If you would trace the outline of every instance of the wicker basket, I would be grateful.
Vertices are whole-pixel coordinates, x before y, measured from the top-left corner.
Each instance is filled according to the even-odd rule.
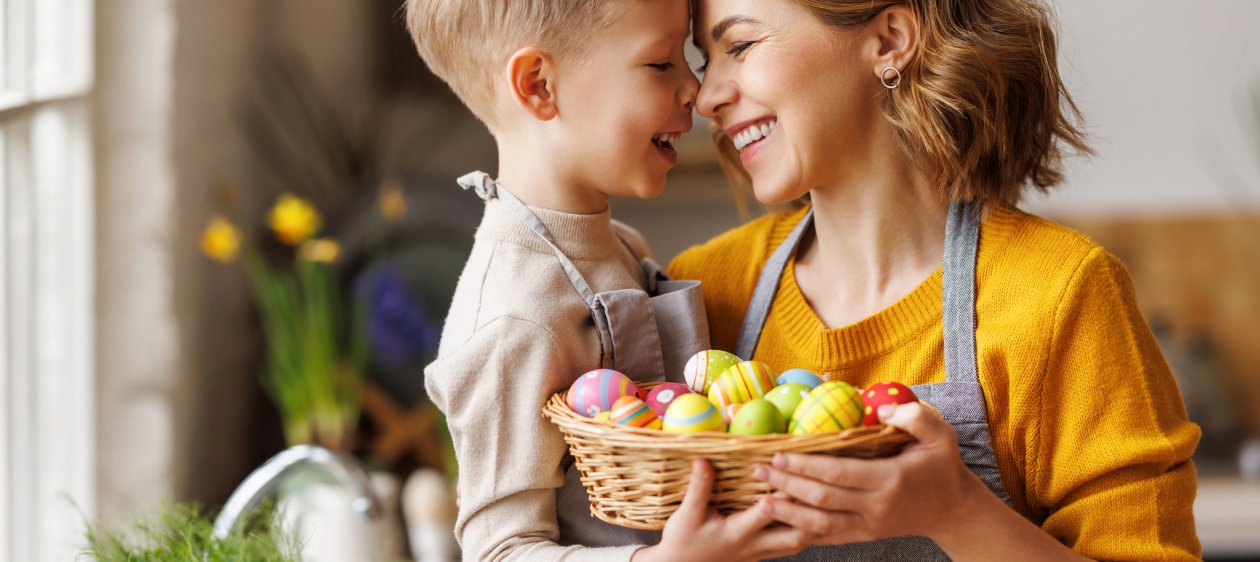
[[[563,392],[554,394],[543,409],[543,414],[559,427],[574,458],[590,500],[592,515],[606,522],[633,529],[660,530],[681,503],[688,486],[693,458],[704,458],[711,462],[716,472],[711,502],[720,512],[727,513],[748,508],[771,491],[768,485],[751,477],[752,469],[755,464],[768,464],[776,452],[825,454],[845,457],[874,458],[894,455],[914,439],[908,434],[891,426],[857,427],[835,434],[801,436],[781,434],[746,436],[716,432],[677,434],[616,424],[579,415],[566,406]],[[638,383],[639,389],[649,390],[661,383]]]

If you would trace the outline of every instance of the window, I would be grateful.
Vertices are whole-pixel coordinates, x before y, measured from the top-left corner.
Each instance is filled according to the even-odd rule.
[[[46,561],[75,559],[82,547],[83,514],[92,515],[95,498],[93,294],[93,182],[87,97],[92,81],[92,0],[0,0],[0,560]]]

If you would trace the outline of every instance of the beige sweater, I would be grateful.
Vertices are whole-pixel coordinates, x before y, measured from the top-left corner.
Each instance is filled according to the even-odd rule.
[[[600,345],[588,307],[571,286],[551,248],[498,200],[488,202],[469,258],[460,279],[444,327],[437,360],[425,369],[427,394],[447,416],[459,465],[460,506],[455,531],[466,560],[586,561],[627,560],[643,544],[654,543],[655,534],[638,534],[593,520],[584,496],[577,492],[573,473],[561,506],[556,498],[564,483],[567,448],[557,428],[541,416],[541,408],[551,394],[567,388],[580,374],[600,366]],[[645,286],[645,275],[626,243],[640,256],[648,256],[648,246],[637,232],[611,219],[610,214],[580,215],[532,209],[596,292]]]

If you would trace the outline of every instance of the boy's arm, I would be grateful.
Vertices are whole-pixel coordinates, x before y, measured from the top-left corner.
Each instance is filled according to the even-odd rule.
[[[459,512],[455,530],[465,560],[524,561],[628,561],[639,546],[592,548],[559,545],[555,494],[564,481],[561,463],[567,449],[559,430],[541,415],[541,408],[552,392],[565,388],[579,375],[568,363],[566,354],[549,331],[532,322],[503,316],[482,327],[459,350],[438,359],[426,369],[426,389],[437,406],[446,414],[459,464]]]
[[[1039,383],[1040,411],[1025,434],[1028,460],[1026,479],[1029,505],[1045,517],[1042,528],[1075,550],[1094,559],[1125,560],[1194,560],[1200,553],[1192,512],[1196,484],[1194,463],[1189,459],[1199,438],[1199,428],[1188,421],[1175,381],[1138,309],[1129,276],[1117,259],[1098,248],[1084,260],[1067,288],[1056,315],[1048,363]]]

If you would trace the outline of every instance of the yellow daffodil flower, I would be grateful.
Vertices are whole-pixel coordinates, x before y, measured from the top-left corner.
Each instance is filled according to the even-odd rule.
[[[379,209],[386,220],[391,223],[395,223],[402,219],[408,212],[408,206],[400,185],[395,182],[390,182],[382,187],[378,200]]]
[[[302,259],[310,262],[327,263],[332,263],[336,261],[340,254],[340,245],[333,239],[324,238],[320,239],[309,240],[303,243],[299,249],[299,254]]]
[[[322,224],[322,218],[309,202],[291,194],[286,193],[280,197],[268,214],[268,223],[280,241],[289,245],[297,245],[312,237],[320,228]]]
[[[201,246],[203,253],[209,257],[224,263],[230,263],[234,261],[239,253],[241,242],[241,233],[232,223],[222,216],[215,216],[205,230],[202,237]]]

